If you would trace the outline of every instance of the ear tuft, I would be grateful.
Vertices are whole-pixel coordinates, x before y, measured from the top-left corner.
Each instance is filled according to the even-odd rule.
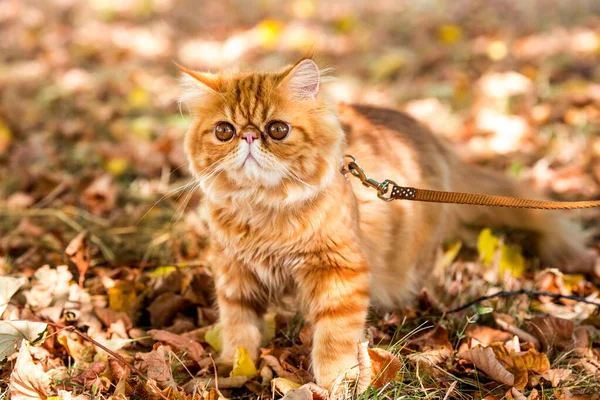
[[[201,99],[207,95],[218,91],[218,79],[214,74],[198,72],[186,68],[176,63],[177,67],[184,73],[181,79],[181,85],[184,91],[179,100],[180,105],[183,103],[191,105],[197,104]]]
[[[319,69],[315,62],[311,59],[304,59],[295,65],[288,73],[284,79],[284,83],[293,94],[294,97],[303,100],[312,99],[316,99],[319,90],[321,79]]]

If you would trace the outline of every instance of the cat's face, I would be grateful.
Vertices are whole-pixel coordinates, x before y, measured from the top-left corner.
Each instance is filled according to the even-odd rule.
[[[322,78],[316,65],[312,60],[306,59],[280,73],[230,73],[218,75],[198,73],[183,69],[185,74],[184,83],[187,90],[182,99],[194,113],[194,121],[186,137],[186,150],[193,172],[207,195],[214,199],[245,196],[248,200],[293,202],[313,197],[330,182],[340,160],[343,135],[334,111],[318,92]]]

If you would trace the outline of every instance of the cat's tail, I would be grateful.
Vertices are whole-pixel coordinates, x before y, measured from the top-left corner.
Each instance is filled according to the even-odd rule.
[[[538,254],[544,266],[556,267],[566,272],[590,272],[594,267],[594,257],[585,246],[586,239],[580,227],[568,219],[569,211],[524,209],[498,207],[466,206],[456,206],[458,221],[464,225],[494,227],[507,227],[537,232],[539,236],[538,245]],[[497,195],[531,199],[542,199],[543,197],[530,187],[500,174],[474,166],[456,162],[453,166],[453,190],[463,192]]]

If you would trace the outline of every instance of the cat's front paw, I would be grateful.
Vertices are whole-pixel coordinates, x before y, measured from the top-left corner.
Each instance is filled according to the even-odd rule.
[[[358,376],[358,364],[356,356],[349,356],[342,358],[336,358],[335,356],[328,359],[313,363],[313,366],[316,383],[320,386],[330,391],[330,393],[334,393],[344,386],[345,383],[355,381]]]

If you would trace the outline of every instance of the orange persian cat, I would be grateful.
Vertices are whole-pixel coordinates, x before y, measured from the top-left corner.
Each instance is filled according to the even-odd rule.
[[[344,153],[352,153],[371,176],[394,179],[400,186],[528,197],[531,190],[501,176],[461,162],[446,145],[408,115],[393,110],[360,105],[333,105],[320,90],[324,80],[314,60],[306,59],[275,73],[233,72],[210,74],[183,69],[185,93],[182,98],[195,115],[184,142],[191,167],[205,195],[215,254],[214,271],[223,342],[222,362],[232,363],[237,347],[245,347],[255,361],[258,356],[264,314],[271,300],[293,293],[301,310],[314,329],[312,368],[318,384],[327,387],[357,364],[357,342],[362,338],[368,306],[396,310],[412,300],[426,281],[439,245],[462,224],[504,226],[539,231],[542,262],[571,271],[588,271],[593,261],[586,251],[581,233],[558,212],[421,203],[408,201],[382,202],[374,190],[363,187],[358,179],[346,179],[339,170]]]

